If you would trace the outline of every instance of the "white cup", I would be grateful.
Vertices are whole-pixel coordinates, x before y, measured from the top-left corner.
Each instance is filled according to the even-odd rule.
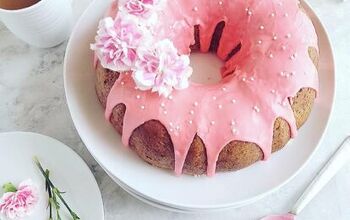
[[[31,45],[42,48],[47,48],[55,46],[61,43],[69,37],[72,28],[73,18],[72,13],[71,0],[42,0],[37,3],[29,7],[16,10],[12,10],[0,9],[0,19],[7,27],[14,34],[20,39]]]

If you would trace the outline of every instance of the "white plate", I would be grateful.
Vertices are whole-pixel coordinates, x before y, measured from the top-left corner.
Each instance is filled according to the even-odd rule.
[[[32,216],[23,219],[26,220],[44,220],[48,219],[47,201],[47,195],[45,191],[45,185],[43,177],[33,162],[33,157],[37,156],[44,167],[50,170],[51,179],[60,190],[65,191],[64,197],[74,211],[76,211],[80,218],[84,220],[104,220],[104,212],[102,198],[98,186],[89,168],[79,156],[71,149],[62,143],[49,137],[33,133],[18,132],[0,133],[0,185],[7,182],[11,182],[17,185],[23,180],[30,179],[38,186],[40,194],[40,200]],[[62,204],[62,219],[71,219]]]
[[[64,72],[66,96],[73,121],[82,139],[95,159],[123,184],[144,197],[155,202],[180,209],[203,210],[242,206],[253,202],[274,191],[290,180],[305,164],[315,150],[326,128],[333,104],[335,82],[334,81],[334,65],[331,47],[326,32],[317,17],[307,5],[306,8],[316,27],[320,41],[321,56],[320,61],[320,91],[316,105],[307,123],[300,131],[296,139],[290,142],[287,147],[272,156],[268,162],[260,162],[246,169],[229,173],[220,173],[212,178],[204,177],[196,178],[184,175],[180,177],[174,176],[172,172],[150,166],[137,157],[132,151],[122,146],[120,137],[113,128],[104,118],[104,112],[97,99],[94,88],[95,75],[91,64],[92,53],[89,49],[89,44],[93,42],[99,20],[108,6],[110,0],[99,0],[92,3],[82,16],[73,32],[67,48]]]

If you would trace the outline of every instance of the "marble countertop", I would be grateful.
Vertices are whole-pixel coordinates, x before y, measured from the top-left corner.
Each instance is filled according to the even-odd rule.
[[[114,183],[111,179],[94,160],[84,146],[75,129],[71,119],[65,98],[63,82],[63,61],[66,43],[52,49],[37,49],[29,46],[17,39],[0,22],[0,132],[13,131],[28,131],[41,133],[55,138],[70,146],[86,161],[96,178],[102,193],[105,209],[105,220],[120,219],[186,219],[190,220],[203,219],[256,219],[269,213],[284,213],[289,209],[306,186],[340,143],[344,137],[350,133],[350,52],[350,2],[344,2],[340,0],[308,0],[317,13],[328,31],[333,45],[336,62],[336,69],[337,91],[334,111],[327,131],[319,149],[312,159],[296,178],[276,192],[253,204],[242,208],[207,214],[190,215],[169,212],[154,208],[139,201],[131,196]],[[298,219],[316,220],[320,219],[341,220],[350,219],[350,163],[334,178],[303,212]],[[75,19],[79,16],[91,0],[73,0]]]

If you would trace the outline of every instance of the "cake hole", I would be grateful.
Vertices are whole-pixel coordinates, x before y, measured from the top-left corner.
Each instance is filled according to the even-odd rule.
[[[220,42],[223,31],[225,26],[225,22],[223,21],[222,21],[218,23],[216,27],[213,35],[212,38],[209,51],[213,53],[216,53],[218,49]]]
[[[236,47],[232,49],[232,50],[227,56],[225,60],[226,61],[230,60],[230,59],[240,51],[242,47],[242,45],[240,42]]]
[[[190,79],[190,81],[198,84],[202,84],[209,85],[216,84],[220,82],[222,78],[221,73],[221,69],[224,64],[224,62],[218,58],[215,54],[209,53],[191,53],[190,56],[190,64],[193,69],[193,73]]]

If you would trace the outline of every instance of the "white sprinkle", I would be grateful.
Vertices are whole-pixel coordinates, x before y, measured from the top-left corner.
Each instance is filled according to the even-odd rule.
[[[270,92],[273,94],[277,93],[276,92],[276,90],[272,89]]]
[[[192,109],[190,112],[191,115],[194,115],[194,111]]]
[[[291,72],[291,76],[295,76],[296,73],[293,71]]]
[[[220,104],[219,106],[218,104],[218,108],[221,109],[224,107]]]
[[[254,13],[250,10],[248,10],[247,13],[248,16],[250,16]]]
[[[287,39],[291,38],[292,35],[289,33],[286,35],[286,38],[289,38]]]
[[[170,100],[174,99],[172,98],[174,97],[170,95],[168,98]]]
[[[296,58],[297,55],[296,54],[292,54],[290,57],[291,60],[297,59]]]
[[[168,129],[171,131],[169,132],[173,132],[173,128]]]
[[[198,106],[198,102],[194,102],[193,104],[196,108]]]
[[[163,107],[164,109],[165,105],[164,103],[163,103],[161,103],[161,107]]]
[[[139,99],[142,97],[140,95],[136,95],[136,98]]]
[[[143,105],[140,107],[143,111],[145,108],[145,106]]]
[[[285,101],[281,104],[284,106],[287,106],[287,101]]]
[[[245,11],[248,12],[249,10],[249,8],[245,8]]]
[[[260,110],[258,106],[254,106],[253,108],[255,112],[256,111],[258,114],[260,111]]]
[[[285,73],[286,72],[282,71],[279,73],[281,76],[285,76]]]
[[[227,91],[226,87],[223,87],[222,89],[223,91]]]
[[[258,40],[258,44],[262,44],[262,40]]]
[[[273,12],[269,15],[271,15],[271,17],[275,17],[275,13]]]
[[[284,45],[281,46],[283,47],[281,47],[283,51],[284,51],[288,48]]]
[[[235,101],[237,100],[233,99],[232,98],[231,103],[235,104],[237,102]]]
[[[162,112],[166,115],[167,115],[167,111]]]
[[[272,53],[270,53],[269,56],[269,58],[273,59],[272,58],[274,57]]]
[[[198,11],[198,7],[195,6],[193,9],[193,11],[197,12]]]
[[[122,86],[126,83],[122,81],[120,84],[121,84]]]
[[[236,123],[233,119],[231,122],[231,125],[235,125]]]
[[[274,35],[273,38],[274,42],[275,41],[278,39],[276,35]]]
[[[233,134],[237,134],[237,129],[233,128],[231,130]]]
[[[223,2],[221,1],[219,1],[219,5],[223,5]]]
[[[252,76],[251,78],[250,76],[250,80],[253,81],[256,79]]]
[[[246,77],[243,77],[242,80],[244,82],[246,82]]]
[[[180,126],[178,124],[176,127],[176,130],[180,131],[178,130],[180,130]]]
[[[259,28],[260,30],[264,30],[265,28],[262,24]]]
[[[188,121],[190,125],[191,124],[194,122],[191,120]]]
[[[172,128],[173,124],[171,121],[169,124]]]
[[[284,17],[288,17],[289,15],[290,14],[286,13],[285,12]]]
[[[211,125],[215,125],[215,121],[211,121],[210,123]]]
[[[213,100],[216,100],[218,98],[215,96],[213,96]]]

